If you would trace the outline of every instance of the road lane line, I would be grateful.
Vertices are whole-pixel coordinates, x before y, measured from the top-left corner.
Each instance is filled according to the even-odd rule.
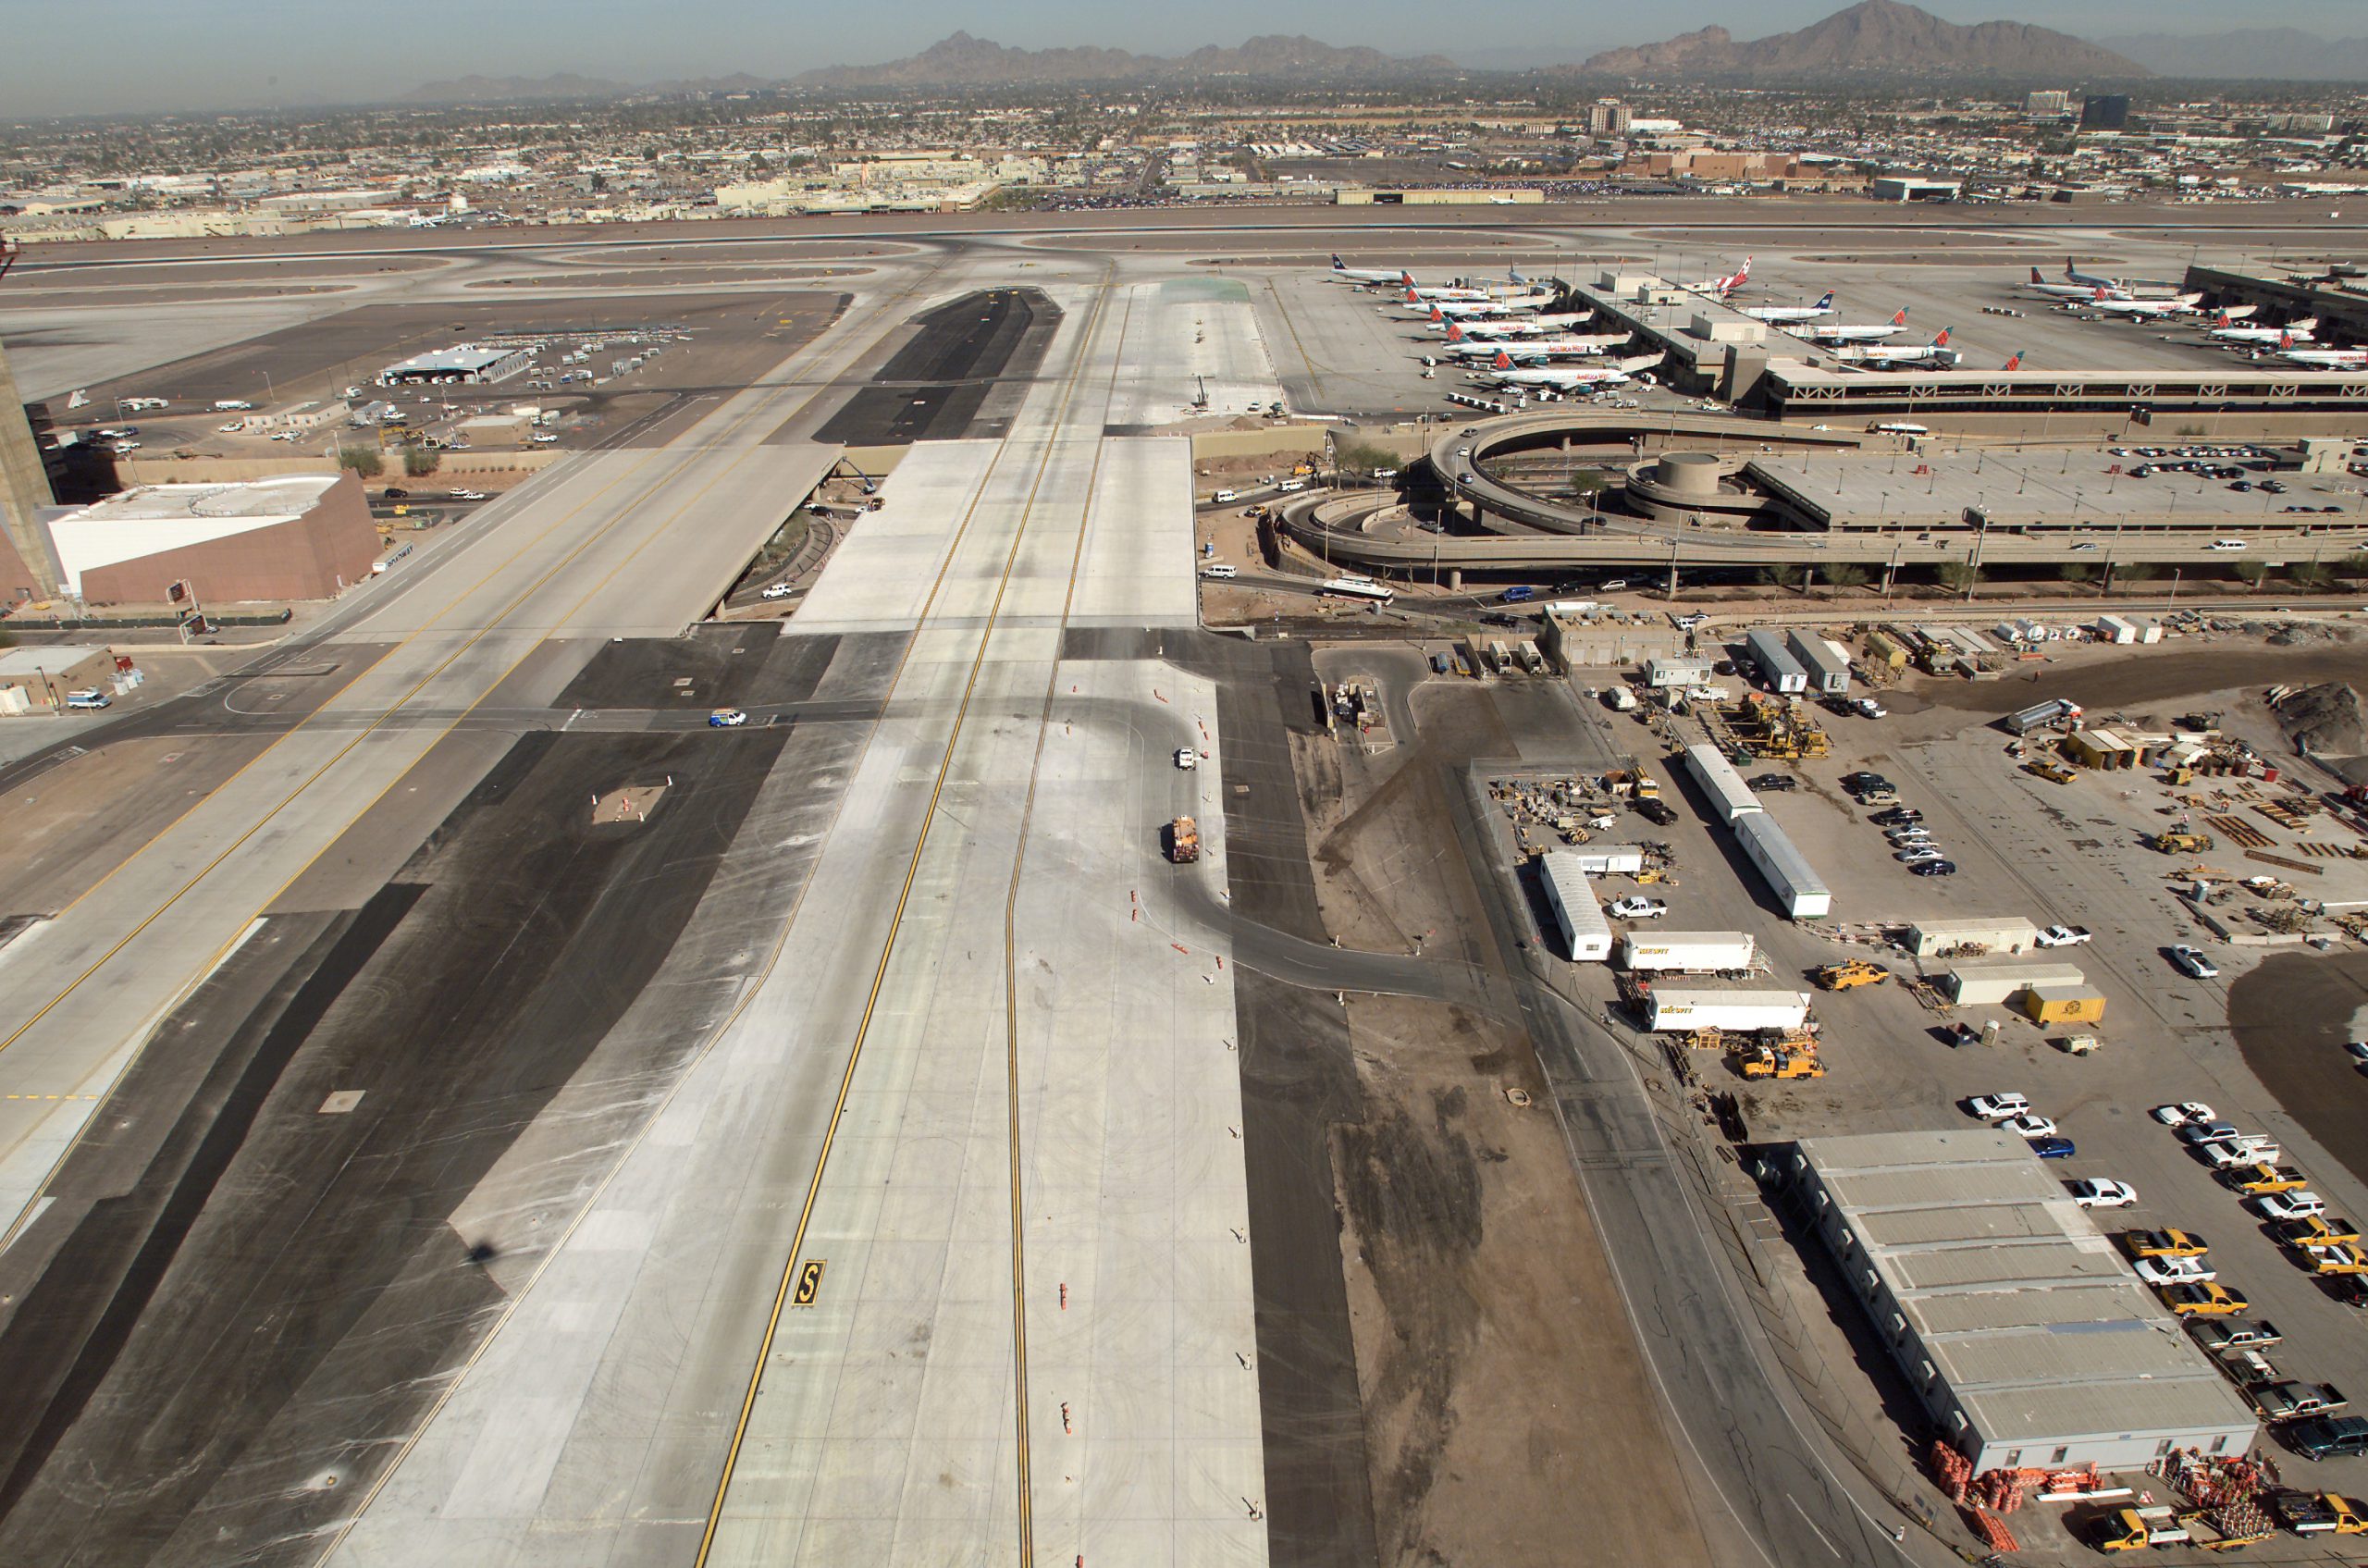
[[[1018,555],[1105,308],[1116,258],[1107,263],[1066,386],[1009,547],[994,596],[980,626],[977,650],[947,737],[917,840],[903,878],[809,1182],[778,1280],[692,1568],[706,1568],[713,1549],[765,1373],[791,1291],[837,1132],[896,945],[896,937],[938,814],[938,809]],[[1008,437],[998,447],[948,550],[898,669],[899,680],[990,484],[1011,443]],[[1019,1499],[1020,1568],[1032,1568],[1032,1519],[1027,1482],[1025,1401],[1018,1407],[1021,1488]]]

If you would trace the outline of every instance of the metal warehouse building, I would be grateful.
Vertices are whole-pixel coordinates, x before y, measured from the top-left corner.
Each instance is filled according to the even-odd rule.
[[[1784,1160],[1794,1189],[1857,1298],[1945,1438],[1980,1471],[2095,1463],[2101,1470],[2135,1472],[2177,1447],[2233,1455],[2249,1450],[2260,1430],[2254,1414],[2017,1136],[1988,1128],[1803,1140]]]

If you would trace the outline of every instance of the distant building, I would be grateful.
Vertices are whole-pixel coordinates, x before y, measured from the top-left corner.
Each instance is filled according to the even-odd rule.
[[[1590,135],[1599,137],[1619,137],[1630,134],[1634,117],[1630,106],[1615,99],[1602,99],[1590,105],[1587,114],[1587,129]]]
[[[2034,117],[2059,117],[2070,114],[2070,93],[2062,90],[2041,90],[2029,92],[2026,101],[2026,114]]]
[[[531,365],[535,358],[532,348],[493,349],[462,344],[450,349],[424,353],[384,368],[376,378],[381,385],[462,383],[492,383],[520,374]]]
[[[2078,130],[2083,130],[2121,131],[2127,128],[2130,99],[2125,93],[2087,97],[2081,110]]]
[[[1962,195],[1963,180],[1911,175],[1888,175],[1880,177],[1873,182],[1872,194],[1876,200],[1905,203],[1909,202],[1955,201]]]

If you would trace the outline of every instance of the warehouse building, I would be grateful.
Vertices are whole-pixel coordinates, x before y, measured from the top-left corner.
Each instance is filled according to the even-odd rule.
[[[1781,694],[1796,694],[1808,690],[1808,674],[1787,649],[1782,639],[1772,630],[1758,628],[1747,632],[1745,638],[1746,654],[1770,690]]]
[[[1704,743],[1687,746],[1684,754],[1685,767],[1707,800],[1716,820],[1731,824],[1743,816],[1759,811],[1763,809],[1744,780],[1717,747]]]
[[[2256,1416],[2019,1138],[1991,1128],[1882,1134],[1803,1140],[1784,1160],[1794,1191],[1878,1332],[1944,1437],[1980,1473],[1995,1469],[2095,1465],[2103,1471],[2135,1472],[2177,1448],[2226,1455],[2246,1452],[2259,1433]]]
[[[426,352],[385,367],[378,376],[377,384],[390,386],[434,384],[488,384],[524,373],[536,360],[533,348],[481,348],[463,343],[450,349]]]
[[[336,475],[288,475],[253,482],[143,486],[56,517],[48,524],[69,594],[94,604],[165,604],[175,583],[186,583],[200,604],[327,599],[368,576],[382,547],[357,476],[348,470]]]
[[[1831,912],[1832,893],[1784,832],[1763,811],[1742,816],[1732,823],[1739,844],[1768,886],[1780,908],[1792,920],[1820,919]]]
[[[62,709],[68,693],[83,689],[108,690],[119,668],[110,648],[72,646],[39,646],[0,649],[0,714],[51,713]]]
[[[1566,955],[1574,961],[1599,962],[1609,959],[1613,940],[1609,922],[1576,857],[1567,851],[1553,850],[1541,857],[1540,870],[1548,903],[1555,916]]]
[[[2038,928],[2029,920],[2015,918],[1923,920],[1909,925],[1905,941],[1909,952],[1918,957],[1943,957],[1960,953],[2015,955],[2033,950],[2037,944]]]

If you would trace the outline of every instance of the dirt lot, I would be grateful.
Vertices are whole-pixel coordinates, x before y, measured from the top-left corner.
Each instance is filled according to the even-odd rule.
[[[1395,997],[1352,997],[1347,1008],[1362,1116],[1334,1128],[1333,1154],[1380,1558],[1384,1563],[1563,1563],[1584,1537],[1591,1559],[1682,1563],[1711,1561],[1594,1225],[1570,1164],[1529,1040],[1519,1029],[1439,1003]],[[1299,737],[1296,759],[1326,924],[1349,946],[1407,950],[1486,963],[1486,920],[1450,827],[1437,752],[1415,744],[1371,757],[1318,735]],[[1525,1109],[1507,1098],[1517,1088],[1532,1098]]]

